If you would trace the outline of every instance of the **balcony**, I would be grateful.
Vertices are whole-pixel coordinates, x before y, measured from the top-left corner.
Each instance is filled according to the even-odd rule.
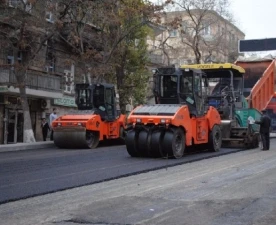
[[[62,96],[62,77],[60,76],[31,71],[28,71],[26,82],[26,90],[27,94],[34,96],[45,97],[49,97],[50,99],[53,95],[56,99],[59,95]],[[15,75],[13,70],[11,69],[5,69],[1,68],[0,71],[0,84],[3,85],[7,85],[8,87],[9,92],[19,93],[19,91],[17,87],[16,89],[16,84],[17,84]]]

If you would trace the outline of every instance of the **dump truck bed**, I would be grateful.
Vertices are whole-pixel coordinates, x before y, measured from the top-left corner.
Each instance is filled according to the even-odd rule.
[[[260,111],[267,108],[269,103],[273,97],[275,92],[275,59],[271,58],[249,58],[247,59],[243,58],[239,58],[235,64],[244,68],[245,69],[244,82],[244,94],[247,99],[250,108],[254,108]]]

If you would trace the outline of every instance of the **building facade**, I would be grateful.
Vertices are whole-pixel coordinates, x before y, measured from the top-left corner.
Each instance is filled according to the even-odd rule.
[[[10,20],[10,22],[5,19],[9,15],[17,15],[18,10],[24,11],[24,20],[26,12],[28,17],[27,23],[31,24],[28,28],[28,33],[33,32],[34,45],[42,44],[34,60],[29,61],[25,78],[26,91],[30,112],[32,126],[36,141],[42,141],[41,119],[44,118],[49,121],[49,116],[55,107],[57,110],[58,116],[68,113],[72,110],[76,109],[74,93],[74,83],[85,82],[84,75],[77,62],[74,63],[72,50],[66,46],[61,39],[54,35],[45,42],[39,42],[40,39],[47,35],[51,27],[55,26],[53,13],[44,10],[42,15],[40,10],[39,16],[44,15],[45,25],[42,26],[41,23],[34,23],[36,12],[27,1],[15,0],[11,1],[7,0],[1,12],[0,21],[1,29],[14,30],[14,21]],[[13,65],[19,65],[29,58],[24,51],[19,51],[16,58],[11,48],[5,48],[2,46],[0,50],[0,144],[5,144],[23,142],[23,128],[24,120],[23,111],[20,100],[19,85],[15,75],[15,71]],[[17,22],[21,19],[17,17]]]
[[[149,50],[154,57],[163,63],[163,65],[173,65],[192,64],[197,62],[195,52],[197,46],[200,54],[200,63],[223,62],[232,62],[236,60],[238,56],[238,42],[246,37],[245,35],[241,30],[228,20],[225,19],[217,13],[213,11],[191,10],[191,12],[181,11],[167,12],[161,17],[162,26],[167,28],[163,32],[159,33],[155,36],[153,36],[148,40]]]
[[[50,69],[46,66],[36,67],[30,66],[27,71],[26,78],[26,90],[30,112],[33,130],[37,141],[42,141],[41,123],[41,119],[44,118],[49,121],[49,116],[53,109],[56,108],[59,115],[63,115],[76,108],[74,94],[74,86],[75,76],[77,69],[73,63],[71,66],[65,66],[63,60],[66,59],[66,55],[61,52],[56,54],[55,62]],[[20,96],[19,91],[18,84],[15,77],[14,71],[11,67],[6,69],[2,67],[0,71],[0,143],[3,144],[23,142],[23,128],[24,118],[21,104],[19,100]],[[1,63],[9,61],[11,57],[3,52],[1,52]]]

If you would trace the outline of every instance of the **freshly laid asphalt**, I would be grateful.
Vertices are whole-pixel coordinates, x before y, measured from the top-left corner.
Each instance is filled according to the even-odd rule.
[[[133,158],[129,156],[124,145],[106,146],[102,146],[95,149],[58,149],[51,140],[45,142],[27,143],[23,143],[4,145],[0,145],[0,204],[3,203],[40,195],[96,183],[146,172],[201,160],[241,151],[241,149],[222,149],[218,152],[205,152],[190,154],[180,159],[175,160],[169,159],[137,158]],[[271,138],[276,136],[272,134]]]
[[[170,159],[134,158],[129,156],[124,145],[116,145],[118,146],[100,147],[92,150],[90,149],[60,149],[54,147],[36,150],[37,149],[21,151],[5,152],[0,153],[0,204],[3,203],[54,192],[72,188],[119,178],[155,170],[183,164],[240,151],[242,151],[237,149],[222,149],[218,152],[204,152],[188,155],[178,160]]]

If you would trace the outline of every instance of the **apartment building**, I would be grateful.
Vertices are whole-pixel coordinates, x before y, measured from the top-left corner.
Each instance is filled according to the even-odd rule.
[[[74,84],[77,82],[84,82],[84,75],[77,62],[73,62],[72,51],[58,36],[53,35],[50,39],[43,43],[35,59],[28,66],[25,83],[33,130],[37,141],[42,141],[41,122],[41,118],[45,117],[47,120],[54,107],[57,108],[58,115],[62,115],[72,110],[76,109],[74,94]],[[23,110],[19,100],[20,99],[18,84],[14,71],[13,65],[22,63],[29,56],[23,51],[18,51],[17,58],[13,53],[12,49],[2,47],[0,50],[0,144],[23,142],[23,125],[24,121],[23,114]],[[55,18],[52,12],[45,10],[45,6],[41,5],[39,14],[45,21],[45,26],[34,21],[37,13],[27,1],[17,0],[6,0],[6,7],[2,7],[0,10],[6,10],[0,12],[0,25],[2,29],[14,27],[15,20],[7,20],[7,15],[15,15],[17,10],[25,11],[28,15],[27,23],[29,23],[33,33],[38,39],[44,36],[40,33],[46,34],[54,25]],[[48,1],[40,1],[45,4]],[[38,44],[35,40],[33,45]],[[22,2],[27,3],[23,5]],[[15,19],[20,20],[18,17]]]
[[[238,41],[244,39],[245,35],[239,28],[229,21],[225,19],[217,13],[213,11],[191,10],[190,13],[183,11],[166,12],[161,18],[162,24],[166,29],[162,32],[156,33],[156,36],[149,38],[148,42],[149,46],[149,51],[164,65],[176,65],[196,63],[197,62],[195,52],[194,53],[197,44],[200,55],[200,63],[223,62],[233,62],[238,56]]]

